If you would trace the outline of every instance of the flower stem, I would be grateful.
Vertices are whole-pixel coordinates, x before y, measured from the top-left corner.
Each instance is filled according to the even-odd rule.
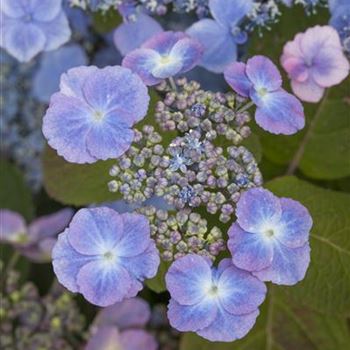
[[[169,77],[168,80],[170,85],[173,91],[174,90],[176,93],[177,91],[177,87],[175,82],[173,78],[171,77]]]
[[[236,111],[236,113],[241,113],[247,110],[253,106],[255,104],[253,103],[255,102],[251,101]]]
[[[329,90],[326,90],[325,94],[322,101],[321,102],[315,115],[311,122],[309,127],[302,140],[299,147],[295,153],[289,165],[287,170],[286,175],[293,175],[297,169],[304,154],[305,150],[305,148],[311,137],[318,120],[319,120],[323,106],[328,96]]]

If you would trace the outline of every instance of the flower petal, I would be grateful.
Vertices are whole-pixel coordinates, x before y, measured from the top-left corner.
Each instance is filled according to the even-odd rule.
[[[248,14],[251,10],[253,6],[253,0],[209,0],[209,8],[212,15],[217,22],[224,26],[229,27],[235,25]]]
[[[267,289],[264,283],[263,283],[249,273],[231,266],[222,273],[218,281],[219,299],[222,306],[228,312],[235,315],[240,315],[254,312],[263,302],[265,298]]]
[[[40,217],[31,223],[28,228],[28,232],[30,236],[34,239],[38,240],[50,237],[50,236],[54,236],[63,231],[68,225],[73,216],[74,212],[71,208],[65,208],[55,213],[48,215]]]
[[[33,19],[39,21],[45,21],[45,22],[53,20],[58,14],[62,8],[62,0],[29,0],[27,2],[29,6],[29,10],[33,15]]]
[[[98,314],[94,322],[94,326],[100,327],[107,325],[113,325],[118,327],[118,329],[125,329],[133,327],[144,327],[149,320],[151,316],[151,311],[148,303],[140,298],[131,298],[115,304],[101,310]]]
[[[91,155],[86,146],[86,137],[91,126],[91,118],[90,116],[92,112],[88,105],[82,101],[74,97],[69,97],[57,92],[51,98],[51,102],[43,119],[43,133],[50,146],[56,150],[58,154],[62,156],[69,162],[82,163],[92,163],[98,160]]]
[[[268,91],[274,91],[280,88],[282,84],[282,78],[277,68],[273,62],[269,59],[263,56],[258,55],[248,60],[246,66],[246,73],[249,79],[254,86],[255,90],[265,89]]]
[[[131,21],[126,23],[121,24],[114,32],[114,36],[113,36],[115,45],[121,53],[124,56],[133,50],[140,47],[146,40],[150,38],[154,35],[163,31],[161,25],[155,20],[151,17],[145,14],[140,13],[135,21]]]
[[[293,285],[302,280],[305,276],[310,260],[310,247],[307,242],[303,247],[291,249],[275,240],[274,251],[274,257],[271,265],[263,270],[253,272],[254,275],[263,281],[270,281],[273,283],[280,285]]]
[[[315,103],[319,102],[322,98],[324,94],[325,88],[321,87],[317,84],[314,81],[312,77],[309,78],[309,79],[303,82],[299,82],[294,80],[291,81],[291,86],[294,94],[303,101]]]
[[[2,0],[1,5],[1,12],[7,16],[11,17],[12,18],[18,18],[23,17],[26,13],[26,9],[23,2],[22,1],[6,0]]]
[[[128,296],[128,291],[131,285],[130,276],[126,269],[116,262],[110,262],[103,259],[98,259],[83,266],[80,270],[77,276],[77,283],[79,287],[79,292],[91,303],[96,305],[105,307],[121,301]]]
[[[48,103],[52,95],[59,90],[59,83],[61,74],[73,67],[87,64],[87,57],[84,50],[78,45],[74,44],[65,46],[54,51],[44,53],[41,58],[39,69],[35,73],[33,80],[33,84],[32,88],[34,96],[41,102]]]
[[[335,49],[327,47],[320,51],[313,61],[313,64],[311,69],[311,73],[314,80],[317,84],[323,87],[329,87],[338,84],[346,78],[349,74],[350,65],[348,60],[341,49]]]
[[[181,32],[165,31],[167,32],[162,32],[155,35],[144,43],[140,48],[151,49],[157,52],[161,55],[169,55],[171,50],[178,41],[184,38],[186,38],[186,34],[182,32]]]
[[[295,248],[303,246],[308,241],[309,237],[309,233],[311,229],[312,225],[312,219],[307,209],[303,205],[296,201],[288,198],[281,198],[280,201],[282,209],[282,215],[280,220],[278,229],[275,234],[277,239],[283,244],[290,248]]]
[[[228,247],[232,255],[232,260],[234,265],[241,269],[249,271],[255,271],[263,269],[271,264],[273,257],[273,246],[269,239],[264,237],[264,233],[249,233],[242,230],[238,224],[234,223],[228,231],[229,238],[228,243]]]
[[[78,292],[79,288],[76,282],[77,276],[81,267],[95,259],[95,257],[88,256],[79,254],[71,245],[68,240],[68,234],[69,230],[67,229],[57,237],[58,239],[52,251],[52,262],[54,271],[57,278],[59,282],[72,292]]]
[[[97,159],[102,160],[106,160],[112,158],[117,158],[126,152],[130,147],[134,138],[134,133],[125,122],[121,121],[119,116],[122,114],[117,111],[117,113],[110,113],[104,117],[103,122],[97,122],[90,130],[87,136],[86,141],[87,148],[90,154]]]
[[[252,84],[248,78],[245,71],[247,66],[241,62],[234,62],[227,67],[224,72],[224,76],[226,81],[232,88],[236,92],[242,96],[248,97]]]
[[[136,256],[128,257],[120,257],[119,260],[122,265],[129,271],[131,277],[133,277],[141,282],[146,279],[153,278],[157,273],[160,262],[159,253],[157,249],[153,240],[150,240],[149,245],[145,251]]]
[[[178,41],[175,45],[171,51],[170,56],[179,58],[182,64],[181,73],[184,73],[190,70],[196,66],[200,60],[203,54],[203,48],[201,44],[196,40],[188,38],[185,38]]]
[[[208,287],[211,285],[212,278],[212,274],[210,266],[206,259],[198,255],[189,254],[173,262],[168,271],[165,277],[167,288],[174,299],[183,305],[193,305],[202,300],[206,295]]]
[[[303,107],[299,100],[294,96],[281,89],[277,91],[269,93],[258,101],[258,107],[255,114],[256,121],[259,126],[273,134],[282,134],[289,135],[294,134],[305,127],[305,120]],[[256,101],[258,100],[252,96],[251,97]]]
[[[257,310],[247,314],[238,316],[226,312],[223,308],[219,308],[216,317],[212,323],[207,327],[201,330],[197,331],[197,334],[211,341],[231,342],[237,339],[243,338],[250,330],[254,326],[256,319],[260,312]]]
[[[215,303],[211,300],[203,300],[196,304],[192,305],[182,305],[177,302],[173,299],[170,299],[168,306],[168,313],[167,313],[170,325],[180,331],[186,332],[187,331],[196,331],[204,328],[212,324],[216,316],[217,312],[217,307]]]
[[[46,38],[45,51],[55,50],[64,44],[69,40],[71,36],[71,32],[67,18],[63,10],[61,10],[57,16],[52,20],[48,22],[34,22],[42,31],[45,35]]]
[[[121,215],[123,222],[123,236],[118,243],[116,247],[118,250],[118,256],[127,257],[133,257],[140,254],[145,251],[148,247],[150,242],[150,225],[148,219],[143,215],[132,213],[125,213]]]
[[[44,49],[46,40],[43,31],[37,26],[33,24],[29,23],[23,23],[17,20],[10,25],[6,25],[6,19],[4,19],[5,23],[4,25],[3,38],[4,48],[12,55],[21,62],[28,62],[35,56]]]
[[[120,349],[121,343],[121,336],[118,331],[117,327],[105,326],[97,329],[96,333],[93,334],[88,341],[87,346],[86,344],[85,350],[118,349],[116,350]]]
[[[116,212],[112,209],[104,207],[102,208],[80,209],[74,216],[70,224],[68,237],[69,241],[73,248],[81,254],[90,255],[101,255],[115,250],[118,256],[118,252],[115,245],[121,240],[123,233],[123,221],[121,215]]]
[[[155,85],[162,81],[162,79],[154,77],[152,73],[153,69],[155,68],[161,57],[157,52],[151,49],[137,49],[132,51],[123,59],[122,66],[130,69],[134,72],[137,73],[146,85]]]
[[[19,214],[13,211],[5,209],[0,209],[0,242],[12,242],[16,243],[19,237],[26,234],[27,232],[26,224],[24,218]]]
[[[158,345],[153,335],[141,329],[137,330],[131,329],[132,330],[127,330],[121,333],[121,342],[123,350],[157,350]]]
[[[187,31],[190,36],[198,40],[204,48],[204,53],[201,61],[199,65],[204,67],[210,71],[217,73],[222,73],[229,64],[237,59],[237,48],[233,37],[227,29],[221,26],[211,19],[203,19],[191,26]]]
[[[281,206],[278,198],[273,195],[270,191],[260,188],[254,188],[248,190],[242,194],[237,204],[236,213],[238,223],[240,227],[249,232],[256,233],[261,232],[265,229],[279,220],[281,216]]]
[[[82,89],[87,79],[90,75],[98,70],[98,68],[94,66],[81,66],[75,67],[70,69],[65,73],[61,75],[60,84],[60,92],[66,96],[75,97],[81,99],[85,101],[85,97],[83,93]]]
[[[83,87],[84,95],[89,103],[97,110],[102,109],[100,111],[112,113],[123,122],[130,126],[134,123],[140,120],[146,115],[149,102],[149,97],[147,88],[139,77],[128,69],[118,66],[108,67],[94,71],[86,80]]]
[[[300,41],[300,47],[304,58],[306,62],[312,62],[315,57],[319,54],[319,52],[325,48],[333,48],[341,50],[342,48],[341,42],[338,34],[336,30],[330,26],[320,26],[318,25],[313,27],[306,30],[302,37]]]

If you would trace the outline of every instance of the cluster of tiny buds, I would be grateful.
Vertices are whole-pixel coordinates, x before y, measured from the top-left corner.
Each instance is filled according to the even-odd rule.
[[[166,83],[160,84],[157,89],[164,99],[157,103],[155,110],[156,126],[147,125],[135,130],[134,142],[127,152],[116,161],[109,173],[114,179],[108,183],[109,191],[118,192],[127,203],[138,205],[155,196],[162,197],[173,210],[178,210],[180,216],[185,213],[197,219],[196,208],[205,208],[208,214],[216,215],[221,223],[228,223],[233,217],[236,203],[242,191],[262,185],[262,176],[253,155],[240,143],[250,135],[250,129],[246,124],[251,118],[245,110],[246,101],[231,93],[224,94],[203,91],[197,82],[188,82],[184,79],[178,79],[172,88]],[[157,245],[163,250],[163,260],[172,260],[187,252],[207,253],[212,257],[217,255],[221,248],[220,237],[217,237],[218,242],[208,242],[199,234],[182,242],[171,243],[168,250],[167,245],[171,240],[163,237],[162,227],[155,223]],[[203,235],[208,231],[206,221],[200,221],[203,225]],[[192,231],[186,227],[180,236],[187,235]],[[173,220],[178,220],[176,215]],[[196,223],[197,228],[201,225]]]
[[[200,214],[193,212],[189,209],[183,209],[176,212],[157,209],[153,206],[144,206],[138,209],[138,212],[148,217],[151,224],[151,234],[161,252],[161,256],[164,261],[171,261],[179,258],[189,253],[193,253],[208,257],[213,260],[221,251],[225,250],[225,244],[222,231],[217,227],[209,228],[207,220],[202,218]]]
[[[28,281],[21,286],[19,284],[20,274],[12,269],[6,272],[6,277],[2,286],[3,290],[0,294],[1,301],[0,312],[0,348],[6,350],[18,349],[19,350],[26,350],[49,349],[56,350],[63,349],[72,350],[76,348],[78,343],[83,344],[85,320],[81,315],[71,296],[67,292],[63,292],[60,288],[53,288],[45,297],[41,297],[35,285]]]

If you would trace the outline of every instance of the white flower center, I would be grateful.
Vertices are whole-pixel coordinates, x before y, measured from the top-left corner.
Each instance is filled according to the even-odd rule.
[[[259,96],[259,97],[263,98],[268,92],[266,88],[259,88],[257,91],[257,92]]]
[[[97,122],[101,122],[102,121],[104,117],[104,113],[101,111],[94,111],[93,115],[93,119]]]
[[[269,229],[264,232],[265,236],[269,238],[273,236],[274,236],[275,233],[273,229]]]
[[[172,59],[170,55],[166,55],[168,56],[162,56],[159,61],[160,64],[162,65],[166,65],[170,63],[171,63]]]

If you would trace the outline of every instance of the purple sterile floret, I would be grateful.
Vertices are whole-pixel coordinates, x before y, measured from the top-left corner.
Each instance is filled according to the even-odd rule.
[[[116,326],[119,330],[123,330],[134,327],[139,328],[145,326],[150,319],[151,315],[150,305],[144,300],[140,298],[136,297],[135,298],[131,298],[107,307],[101,310],[96,317],[94,321],[94,325],[98,327],[107,325],[112,326]]]
[[[26,62],[30,60],[40,52],[52,50],[56,49],[69,40],[71,33],[67,19],[62,7],[62,0],[3,0],[0,7],[2,39],[0,45],[21,62]]]
[[[49,107],[43,120],[43,132],[50,146],[68,161],[76,163],[93,163],[99,160],[105,160],[109,158],[116,158],[123,154],[130,146],[133,140],[134,133],[131,127],[146,115],[149,102],[149,97],[147,88],[139,77],[128,69],[120,66],[107,67],[100,69],[94,66],[82,66],[71,69],[61,76],[60,91],[52,96]]]
[[[159,347],[153,335],[144,330],[140,329],[132,329],[121,332],[118,331],[118,328],[111,326],[103,326],[97,329],[97,330],[89,340],[87,346],[86,344],[85,350],[117,349],[120,350],[155,350]]]
[[[251,11],[253,4],[253,0],[209,0],[209,6],[210,12],[214,19],[202,19],[191,26],[187,31],[190,36],[200,41],[204,47],[204,53],[200,65],[209,70],[216,73],[222,73],[229,63],[237,60],[237,44],[243,44],[247,39],[247,34],[240,29],[239,25],[242,19]]]
[[[0,209],[0,242],[15,243],[20,243],[24,235],[26,235],[27,229],[25,221],[23,217],[19,214],[13,211],[6,209]]]
[[[125,22],[119,26],[114,32],[114,43],[117,48],[123,56],[127,55],[131,51],[140,47],[145,41],[149,39],[153,36],[163,31],[161,25],[154,19],[146,14],[140,13],[134,21]]]
[[[339,35],[335,29],[330,26],[316,26],[308,29],[306,32],[297,34],[294,38],[294,40],[289,42],[284,46],[283,53],[281,57],[281,63],[291,79],[291,84],[293,92],[302,100],[315,103],[320,101],[326,88],[338,84],[346,78],[349,74],[350,65],[345,55],[344,55],[342,46]]]
[[[288,285],[293,285],[303,279],[306,273],[310,260],[309,233],[312,226],[312,219],[307,209],[297,201],[287,198],[278,198],[269,191],[261,188],[254,188],[243,193],[238,201],[236,211],[237,220],[228,231],[229,238],[228,247],[232,255],[233,264],[239,268],[250,271],[262,281],[270,281],[277,284]]]
[[[305,126],[305,120],[303,107],[299,100],[294,96],[286,92],[282,87],[282,78],[277,68],[272,61],[263,56],[255,56],[248,60],[246,64],[238,62],[234,62],[227,67],[224,73],[225,78],[228,84],[239,94],[245,97],[250,97],[256,106],[255,118],[258,125],[270,132],[276,134],[285,134],[287,135],[294,134]]]
[[[89,302],[101,306],[108,306],[127,298],[134,297],[142,288],[143,279],[155,277],[159,263],[159,255],[154,242],[150,237],[150,226],[147,218],[142,215],[126,213],[122,215],[109,208],[80,209],[73,218],[69,227],[59,235],[58,241],[53,250],[53,266],[58,279],[64,286],[73,292],[80,292]]]
[[[57,235],[68,225],[73,215],[73,210],[69,208],[65,208],[55,213],[37,218],[27,226],[23,217],[18,213],[5,209],[0,209],[0,242],[11,244],[16,249],[30,260],[36,262],[47,262],[51,260],[51,251],[57,239]]]
[[[147,85],[154,85],[159,83],[164,79],[172,77],[177,74],[181,74],[187,72],[197,65],[202,55],[203,50],[202,46],[197,40],[189,38],[187,35],[181,32],[174,32],[168,31],[157,34],[148,40],[138,49],[131,51],[124,59],[122,65],[132,70],[138,74]]]
[[[212,267],[209,259],[198,255],[190,254],[176,260],[170,267],[166,275],[166,284],[171,296],[168,308],[168,317],[171,325],[180,331],[192,331],[205,338],[212,341],[223,341],[227,342],[244,337],[253,326],[259,313],[258,308],[265,298],[266,292],[266,285],[248,272],[235,268],[229,258],[222,260],[217,268]]]

